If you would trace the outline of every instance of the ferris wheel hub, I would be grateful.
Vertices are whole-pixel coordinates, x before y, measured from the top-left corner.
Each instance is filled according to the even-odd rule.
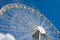
[[[39,33],[46,34],[45,29],[43,27],[39,26],[38,25],[38,30],[41,32]]]

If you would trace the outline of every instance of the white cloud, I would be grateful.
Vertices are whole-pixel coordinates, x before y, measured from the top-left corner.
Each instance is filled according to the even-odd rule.
[[[0,40],[15,40],[15,39],[11,34],[7,34],[5,35],[1,33],[0,34]]]

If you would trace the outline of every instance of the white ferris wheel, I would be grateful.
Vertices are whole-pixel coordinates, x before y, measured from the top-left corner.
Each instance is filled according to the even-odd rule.
[[[55,28],[57,27],[53,27],[55,26],[43,15],[39,12],[35,10],[34,9],[24,5],[20,4],[9,4],[5,6],[0,10],[0,34],[1,38],[0,39],[2,40],[59,40],[58,36],[59,38],[59,31]],[[7,39],[7,38],[8,38],[9,39]],[[12,39],[10,39],[10,38],[11,38]]]

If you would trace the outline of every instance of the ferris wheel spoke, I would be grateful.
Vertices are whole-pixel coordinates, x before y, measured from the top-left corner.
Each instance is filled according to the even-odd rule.
[[[55,36],[54,32],[48,31],[50,32],[45,34],[52,40],[56,39],[54,37],[54,34]],[[47,30],[46,32],[48,32]],[[53,37],[52,35],[53,33]],[[53,30],[52,29],[52,31],[53,31]]]
[[[44,29],[46,30],[52,27],[50,26],[48,26]]]
[[[34,24],[33,25],[34,22],[32,18],[31,17],[26,19],[29,20],[29,23],[27,23],[27,26],[31,26],[29,25],[33,26]]]
[[[4,21],[8,22],[12,21],[7,18],[3,18],[4,20],[2,21],[6,22]]]
[[[11,19],[13,17],[6,15],[8,14],[4,14],[3,17],[6,18]]]
[[[31,22],[31,17],[27,16],[29,17],[26,16],[26,19],[30,22],[28,24],[32,25],[31,24],[32,20]]]
[[[45,20],[44,20],[41,25],[43,28],[43,26],[45,22]]]
[[[1,16],[1,18],[3,22],[3,23],[8,22],[12,21],[11,20],[10,21],[11,17],[9,18],[5,13],[2,18]]]
[[[7,18],[1,17],[3,18],[1,18],[3,23],[9,22],[12,21]]]
[[[50,28],[52,28],[52,24],[48,26],[44,29],[46,30]]]
[[[17,14],[17,12],[13,10],[11,10],[12,14],[14,13],[15,14],[11,21],[12,22],[16,16]]]
[[[23,18],[22,20],[24,20],[26,23],[25,25],[29,25],[30,22],[30,20],[28,19],[27,14],[26,17]],[[25,19],[26,18],[26,19]],[[23,22],[23,21],[22,21]],[[29,23],[28,23],[29,22]]]
[[[0,29],[0,31],[11,32],[32,32],[30,31],[22,31],[16,30],[12,30]]]
[[[12,26],[6,26],[0,25],[0,30],[5,31],[16,32],[14,31],[19,32],[29,32],[31,31],[23,30],[24,29],[17,30],[13,28],[14,29],[9,28]]]
[[[5,28],[10,28],[10,26],[8,26],[0,25],[0,27]]]
[[[15,10],[10,10],[6,12],[12,17],[14,17],[16,10],[14,13],[13,11]]]
[[[18,39],[22,40],[31,36],[32,36],[33,33],[29,33],[29,34],[23,36],[19,38],[16,39],[18,40]]]

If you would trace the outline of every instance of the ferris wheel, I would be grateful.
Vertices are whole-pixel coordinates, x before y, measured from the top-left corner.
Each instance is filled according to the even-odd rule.
[[[7,38],[8,36],[12,38],[11,40],[13,39],[13,40],[59,40],[58,36],[59,37],[59,31],[56,29],[56,27],[54,27],[54,25],[43,15],[41,13],[35,10],[33,8],[30,8],[30,7],[21,4],[9,4],[3,7],[2,9],[0,10],[0,33],[1,33],[1,35],[3,35],[4,36],[5,35],[5,38]],[[1,40],[4,40],[4,39],[1,39]],[[8,39],[5,39],[8,40]],[[3,35],[3,34],[5,34]],[[6,36],[7,36],[7,37]],[[10,39],[9,40],[10,40]]]

